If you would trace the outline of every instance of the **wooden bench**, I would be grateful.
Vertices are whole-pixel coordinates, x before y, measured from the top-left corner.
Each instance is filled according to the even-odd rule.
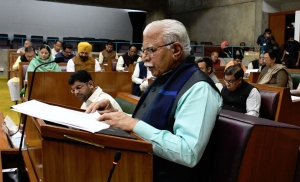
[[[298,69],[289,69],[293,82],[293,89],[297,89],[298,86],[300,82],[300,70]]]
[[[14,64],[19,56],[24,55],[24,53],[17,53],[16,50],[12,50],[10,51],[8,50],[9,57],[8,60],[8,69],[7,67],[8,73],[8,79],[12,78],[13,77],[18,75],[18,73],[17,73],[18,71],[14,71],[12,67],[13,67]]]
[[[222,79],[223,81],[224,76],[224,72],[225,66],[214,66],[214,73],[218,79]]]
[[[272,86],[267,84],[261,85],[263,84],[249,83],[251,84],[257,88],[261,92],[262,99],[261,112],[265,112],[263,111],[266,110],[271,113],[270,108],[263,108],[265,107],[269,107],[265,104],[264,103],[264,99],[268,99],[272,99],[273,95],[275,97],[277,97],[273,94],[278,93],[279,95],[276,112],[275,112],[274,116],[269,116],[272,117],[267,119],[272,119],[279,122],[300,126],[300,121],[297,114],[300,110],[300,101],[292,101],[291,98],[291,94],[289,89],[284,87],[280,87]],[[223,79],[219,79],[222,84],[225,85],[224,81]],[[269,103],[273,101],[269,100]],[[271,104],[276,104],[275,102]]]
[[[124,92],[118,92],[116,97],[115,99],[118,103],[122,109],[123,111],[124,112],[129,114],[133,114],[135,108],[140,98],[131,94]]]
[[[24,82],[26,74],[27,69],[29,64],[29,62],[20,62],[19,65],[19,69],[18,76],[20,80],[19,85],[20,83],[20,90],[21,92],[22,88],[24,88]],[[58,63],[62,71],[62,72],[66,72],[67,63]]]
[[[71,88],[68,84],[68,80],[72,72],[36,72],[33,89],[32,93],[31,98],[56,104],[59,104],[64,106],[68,106],[76,108],[80,108],[82,102],[78,100],[74,94],[72,94],[70,90]],[[132,83],[131,79],[132,73],[128,72],[90,72],[94,82],[95,86],[101,86],[102,90],[110,95],[114,98],[116,97],[118,92],[124,92],[131,93],[132,89]],[[28,88],[30,88],[32,73],[33,72],[29,72]],[[27,89],[28,94],[29,89]]]
[[[298,101],[292,101],[291,98],[290,88],[272,86],[265,84],[264,85],[251,83],[254,86],[260,90],[266,90],[276,92],[280,93],[279,94],[279,98],[277,110],[275,118],[275,122],[276,121],[293,125],[300,126],[300,120],[298,116],[298,112],[300,111],[300,102]]]
[[[248,83],[257,83],[258,78],[260,74],[260,72],[250,72],[250,74],[248,78]]]

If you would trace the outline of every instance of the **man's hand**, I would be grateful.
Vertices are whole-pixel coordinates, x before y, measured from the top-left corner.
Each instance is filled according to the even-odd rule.
[[[126,64],[125,63],[124,71],[128,71],[128,68]]]
[[[115,112],[118,110],[114,108],[111,103],[108,99],[103,99],[103,100],[95,102],[89,105],[87,109],[86,108],[86,113],[92,113],[96,111],[97,110],[99,110],[100,115],[101,114],[111,112]]]
[[[133,131],[133,129],[138,122],[138,120],[131,117],[126,114],[127,113],[121,112],[115,112],[111,113],[106,113],[102,115],[98,118],[98,120],[108,124],[115,127],[121,128],[122,130],[129,131]]]
[[[147,81],[147,78],[144,77],[142,80],[142,84],[144,81]]]

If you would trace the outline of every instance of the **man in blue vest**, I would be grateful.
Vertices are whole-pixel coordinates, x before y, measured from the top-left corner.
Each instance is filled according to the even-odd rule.
[[[209,76],[200,70],[195,62],[195,57],[190,54],[190,41],[186,29],[182,23],[176,20],[167,19],[151,22],[145,29],[143,33],[143,45],[142,49],[144,65],[149,69],[156,78],[152,84],[145,91],[139,101],[132,117],[122,112],[112,112],[116,111],[107,100],[95,103],[88,108],[86,112],[92,112],[97,109],[103,112],[111,112],[102,115],[99,120],[127,131],[132,131],[148,141],[152,143],[154,157],[153,170],[153,181],[158,182],[183,182],[206,181],[209,173],[204,171],[210,168],[205,163],[206,156],[201,160],[207,145],[216,120],[221,108],[222,100],[218,90]]]
[[[132,94],[137,96],[141,96],[142,92],[148,87],[148,79],[152,78],[153,77],[150,71],[147,67],[144,66],[144,62],[140,61],[142,62],[137,63],[135,67],[134,72],[132,76],[133,87],[132,90]]]

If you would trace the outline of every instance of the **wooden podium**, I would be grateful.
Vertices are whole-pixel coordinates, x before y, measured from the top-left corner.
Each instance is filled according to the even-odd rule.
[[[116,151],[122,151],[122,156],[116,167],[112,177],[111,182],[152,182],[153,167],[152,145],[132,133],[138,140],[123,138],[100,134],[95,134],[83,131],[70,129],[66,127],[58,126],[47,124],[42,120],[27,116],[25,147],[26,148],[23,152],[23,156],[28,173],[31,182],[37,181],[48,182],[106,182],[108,178],[114,157]]]

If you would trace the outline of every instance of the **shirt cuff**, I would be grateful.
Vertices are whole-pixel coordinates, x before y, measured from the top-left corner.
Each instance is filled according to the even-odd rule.
[[[150,141],[151,136],[155,133],[159,132],[159,130],[155,128],[141,120],[139,120],[139,121],[135,126],[133,130],[133,132],[140,136],[141,137],[149,141]]]

